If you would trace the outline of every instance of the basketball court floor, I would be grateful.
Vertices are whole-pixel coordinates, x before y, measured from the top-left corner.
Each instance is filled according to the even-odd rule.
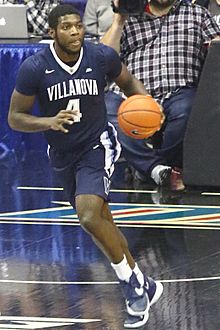
[[[117,279],[109,263],[93,243],[88,235],[80,228],[76,214],[64,198],[62,189],[53,181],[47,157],[43,153],[30,151],[20,159],[12,152],[0,160],[0,329],[111,330],[123,330],[124,304]],[[131,251],[144,272],[164,284],[164,292],[158,303],[151,308],[149,322],[141,329],[160,330],[220,330],[220,190],[205,188],[188,189],[179,193],[166,190],[159,190],[154,186],[124,180],[125,162],[119,162],[116,168],[111,193],[111,208],[116,222],[128,239]]]

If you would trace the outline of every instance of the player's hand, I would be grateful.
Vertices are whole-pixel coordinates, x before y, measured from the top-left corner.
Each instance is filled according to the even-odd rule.
[[[70,131],[63,125],[70,125],[74,124],[74,119],[77,113],[77,111],[75,110],[61,110],[55,117],[51,117],[51,122],[50,129],[57,131],[62,131],[63,133],[67,133]]]

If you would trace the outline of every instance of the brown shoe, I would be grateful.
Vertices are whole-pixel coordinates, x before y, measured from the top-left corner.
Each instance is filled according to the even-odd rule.
[[[185,189],[185,186],[183,182],[182,173],[182,169],[175,167],[174,167],[171,172],[170,177],[170,187],[172,191],[181,191]]]

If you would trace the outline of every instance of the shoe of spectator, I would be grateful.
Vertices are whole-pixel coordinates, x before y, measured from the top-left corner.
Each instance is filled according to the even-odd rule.
[[[156,182],[159,186],[164,187],[168,187],[172,190],[170,191],[180,191],[185,189],[185,188],[182,177],[182,170],[176,167],[173,168],[164,166],[159,172],[158,175]]]
[[[151,306],[157,302],[162,294],[163,290],[163,286],[159,281],[155,281],[151,278],[146,276],[145,281],[145,288],[147,292],[149,301],[149,305]],[[143,315],[136,316],[128,314],[128,315],[124,323],[124,327],[127,328],[134,328],[132,329],[138,328],[146,324],[148,320],[149,316],[149,311]]]
[[[176,167],[174,167],[171,172],[170,179],[170,187],[172,191],[181,191],[185,189],[185,186],[183,182],[182,171],[182,170]]]
[[[168,186],[170,184],[170,180],[172,171],[172,168],[170,167],[164,167],[164,169],[162,169],[159,173],[159,180],[158,185],[161,186]]]

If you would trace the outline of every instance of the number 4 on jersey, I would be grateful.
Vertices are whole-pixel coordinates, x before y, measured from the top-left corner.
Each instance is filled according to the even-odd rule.
[[[69,101],[67,105],[66,110],[74,110],[75,114],[74,115],[74,122],[80,122],[80,121],[82,117],[82,113],[80,111],[80,100],[78,99],[73,99],[69,100]]]

